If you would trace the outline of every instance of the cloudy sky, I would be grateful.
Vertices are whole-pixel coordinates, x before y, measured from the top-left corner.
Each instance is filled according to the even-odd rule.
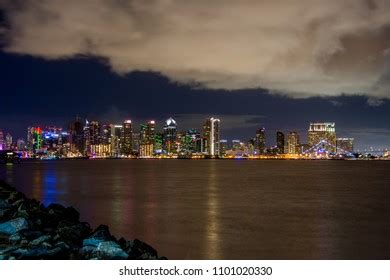
[[[305,131],[310,121],[336,121],[339,135],[356,137],[359,147],[378,146],[390,146],[390,3],[386,0],[302,0],[290,1],[268,0],[211,0],[182,1],[176,0],[19,0],[0,0],[0,68],[1,80],[0,129],[16,130],[15,134],[22,134],[22,127],[28,122],[64,122],[75,115],[118,121],[125,116],[141,122],[146,118],[164,119],[168,115],[176,116],[183,126],[194,126],[209,114],[218,115],[224,120],[224,133],[227,138],[250,138],[257,126],[267,126],[269,133],[269,144],[274,143],[273,134],[276,129]]]

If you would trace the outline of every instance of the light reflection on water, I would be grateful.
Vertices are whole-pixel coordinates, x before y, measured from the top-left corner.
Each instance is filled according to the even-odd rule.
[[[139,238],[154,246],[159,252],[169,258],[184,259],[358,259],[373,259],[390,258],[390,181],[389,162],[302,161],[229,161],[207,160],[199,161],[175,160],[81,160],[77,161],[35,162],[0,166],[0,179],[5,179],[29,196],[38,199],[46,205],[54,202],[73,206],[79,210],[83,220],[90,222],[92,226],[106,223],[117,237],[123,236],[128,239]]]

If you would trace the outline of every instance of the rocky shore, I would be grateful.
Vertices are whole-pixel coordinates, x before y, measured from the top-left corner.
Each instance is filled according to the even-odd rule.
[[[22,193],[5,183],[0,181],[0,260],[11,259],[93,259],[102,260],[151,259],[166,259],[163,257],[159,257],[155,249],[138,239],[133,240],[117,239],[111,235],[108,226],[102,225],[93,230],[88,223],[79,221],[79,213],[72,207],[67,207],[57,204],[52,204],[46,207],[37,200],[29,199]]]

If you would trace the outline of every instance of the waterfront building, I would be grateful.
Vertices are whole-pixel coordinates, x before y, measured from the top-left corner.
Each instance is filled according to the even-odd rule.
[[[121,145],[121,154],[127,156],[128,156],[132,155],[133,151],[133,137],[132,124],[131,120],[125,120],[122,125],[121,136],[121,141],[120,139]]]
[[[171,117],[167,119],[163,128],[163,149],[165,153],[169,154],[176,153],[177,151],[177,147],[176,143],[177,139],[177,125],[176,121],[172,118]]]
[[[101,138],[101,144],[105,145],[109,145],[111,146],[112,139],[111,130],[111,125],[103,125],[102,129]]]
[[[153,157],[154,153],[154,148],[153,144],[145,144],[141,143],[139,146],[139,156],[142,158],[148,158]]]
[[[5,138],[6,149],[9,150],[11,150],[12,149],[13,139],[11,134],[9,133],[8,132]]]
[[[258,129],[257,128],[255,140],[254,146],[255,144],[255,148],[259,154],[264,154],[265,152],[266,145],[266,141],[265,128],[263,127]]]
[[[200,132],[196,129],[189,129],[186,133],[186,137],[187,149],[189,152],[190,153],[201,153],[202,151],[202,140]]]
[[[203,129],[204,129],[205,149],[207,155],[214,156],[219,156],[220,154],[220,146],[219,148],[220,140],[220,120],[212,117],[205,121]]]
[[[111,129],[111,152],[113,157],[119,157],[121,152],[121,141],[120,143],[121,137],[122,125],[114,125],[112,124],[110,125]]]
[[[89,122],[87,119],[85,122],[85,125],[83,129],[84,147],[84,154],[87,155],[88,155],[88,151],[90,150],[90,137]]]
[[[39,127],[28,127],[27,140],[27,144],[28,150],[32,153],[34,153],[40,151],[42,148],[42,129]]]
[[[279,131],[278,130],[276,134],[276,138],[277,146],[276,144],[277,152],[277,153],[282,154],[284,153],[285,141],[285,136],[283,132]]]
[[[354,138],[337,138],[337,154],[344,154],[353,153],[354,149]]]
[[[134,155],[138,155],[139,153],[141,141],[140,142],[141,137],[140,132],[133,132],[132,135],[132,154]]]
[[[314,153],[319,151],[323,152],[336,153],[336,137],[335,122],[323,122],[321,123],[310,123],[308,134],[308,143],[310,147],[314,147],[314,146],[318,145],[317,149],[313,150]]]
[[[76,120],[70,123],[69,126],[69,137],[70,151],[74,154],[76,154],[81,155],[84,151],[84,143],[85,145],[84,138],[84,128],[80,118],[76,118]]]
[[[157,133],[155,134],[154,145],[154,154],[160,155],[163,151],[163,145],[164,135],[161,133]]]
[[[26,144],[24,140],[25,139],[20,139],[22,138],[18,139],[16,144],[17,146],[17,150],[20,151],[25,151],[26,149]]]
[[[90,146],[94,145],[95,146],[101,144],[101,135],[100,131],[101,129],[100,125],[98,121],[93,121],[89,122],[86,119],[86,123],[84,129],[85,155],[89,155],[93,154],[92,147]]]
[[[225,156],[227,152],[229,149],[228,144],[228,140],[224,139],[221,139],[220,142],[220,152],[221,156]]]
[[[146,157],[150,157],[153,156],[154,150],[155,136],[155,122],[156,121],[152,120],[146,124],[142,124],[140,128],[140,148],[139,152],[141,157],[143,153]]]
[[[104,144],[100,143],[102,144],[92,144],[90,147],[90,155],[93,157],[110,157],[112,153],[112,148],[111,144]]]
[[[298,154],[300,153],[299,136],[297,132],[290,132],[288,133],[287,148],[287,153],[290,154]]]
[[[63,133],[62,128],[60,128],[53,126],[49,126],[51,127],[46,127],[42,132],[42,149],[49,151],[55,152],[62,148],[62,146],[65,141],[66,144],[67,140],[66,139],[68,135],[67,131]]]

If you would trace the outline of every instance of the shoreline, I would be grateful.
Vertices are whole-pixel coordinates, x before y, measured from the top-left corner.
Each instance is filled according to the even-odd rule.
[[[111,234],[107,225],[101,225],[93,230],[88,223],[79,221],[79,212],[72,207],[65,207],[59,204],[51,204],[47,207],[35,199],[30,199],[5,182],[0,180],[0,260],[32,260],[36,259],[67,260],[149,260],[167,259],[163,257],[159,257],[157,251],[149,245],[137,239],[129,240],[122,238],[118,239]]]

